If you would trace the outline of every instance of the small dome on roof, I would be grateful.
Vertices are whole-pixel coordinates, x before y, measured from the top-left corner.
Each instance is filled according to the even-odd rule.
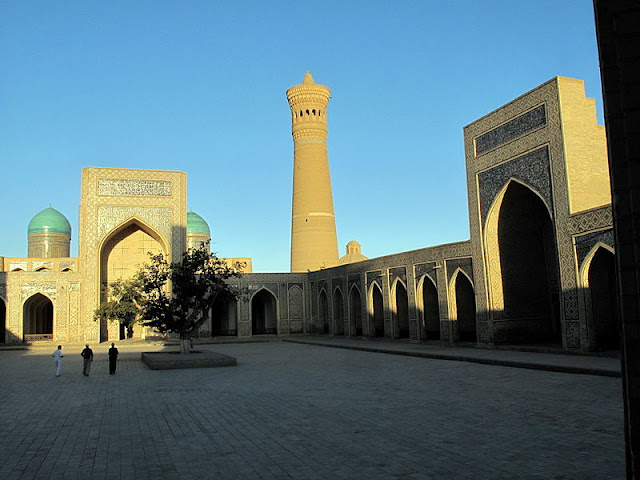
[[[62,213],[51,207],[48,207],[35,215],[28,224],[28,234],[48,233],[63,234],[71,237],[71,226],[68,220]]]
[[[342,265],[352,263],[363,261],[369,259],[361,253],[361,245],[353,240],[347,243],[346,249],[348,253],[339,259],[338,265]]]
[[[210,236],[210,229],[206,221],[199,215],[192,211],[187,212],[187,234],[195,234],[206,235]]]

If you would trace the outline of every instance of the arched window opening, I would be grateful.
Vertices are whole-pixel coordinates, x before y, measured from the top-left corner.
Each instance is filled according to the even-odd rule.
[[[494,313],[495,318],[502,320],[499,324],[502,331],[493,333],[498,337],[512,343],[524,342],[561,343],[560,314],[560,290],[558,258],[553,224],[547,208],[543,200],[529,188],[513,180],[504,192],[497,219],[497,247],[499,254],[497,258],[499,265],[501,290],[496,293],[502,295],[503,303],[501,310]]]
[[[215,301],[211,310],[211,332],[212,336],[237,336],[237,303],[236,299],[232,298],[219,297]]]
[[[21,272],[25,271],[21,268],[15,268],[10,271],[12,272]]]
[[[301,109],[300,113],[300,117],[303,117],[303,112]]]
[[[270,334],[277,334],[277,306],[275,297],[267,289],[262,289],[254,296],[251,303],[252,315],[252,325],[253,335]]]
[[[430,340],[440,340],[440,313],[437,289],[433,282],[428,277],[424,277],[422,284],[422,299],[423,303],[422,308],[422,328],[425,339]]]
[[[53,323],[54,309],[53,304],[49,298],[39,292],[27,299],[23,306],[23,329],[25,342],[40,340],[53,340]]]
[[[310,114],[310,112],[307,108],[306,113],[306,115],[309,116]]]
[[[312,111],[313,116],[316,116],[316,111],[314,108]]]
[[[402,283],[398,280],[395,287],[395,310],[393,313],[393,318],[398,338],[410,338],[409,315],[408,302],[408,298],[406,289]]]
[[[336,289],[334,293],[333,300],[333,310],[334,324],[335,326],[334,335],[344,335],[344,303],[342,294],[340,290]]]
[[[51,270],[49,268],[45,267],[41,267],[34,270],[37,272],[50,272]]]
[[[370,313],[370,318],[374,328],[374,337],[384,337],[384,306],[382,293],[378,285],[374,283],[371,289],[371,301],[372,309]]]
[[[476,312],[475,295],[472,284],[464,274],[458,272],[455,282],[455,294],[456,310],[459,333],[459,339],[462,341],[477,341],[476,328]]]
[[[61,272],[72,272],[72,269],[68,267],[67,267],[63,269],[62,268]]]
[[[615,258],[613,253],[600,246],[595,253],[590,263],[588,277],[594,331],[596,347],[601,350],[608,350],[619,349],[620,342],[616,311],[617,305],[617,300],[615,278]]]
[[[328,301],[326,293],[323,289],[319,296],[319,321],[322,332],[326,334],[330,333],[329,317],[328,308]]]
[[[362,308],[361,295],[359,290],[355,287],[352,287],[350,295],[350,306],[349,304],[350,312],[350,321],[353,326],[354,324],[355,332],[355,336],[362,336],[363,332],[362,325]]]

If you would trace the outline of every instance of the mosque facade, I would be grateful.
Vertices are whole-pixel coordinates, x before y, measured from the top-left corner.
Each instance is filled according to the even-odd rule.
[[[345,255],[339,259],[326,145],[329,90],[307,74],[302,84],[288,89],[294,149],[291,273],[252,273],[250,258],[230,259],[248,265],[235,283],[243,293],[236,301],[215,304],[199,338],[313,334],[491,345],[510,344],[551,344],[569,351],[616,349],[614,251],[605,130],[596,123],[595,101],[585,97],[583,81],[557,76],[464,128],[470,239],[371,259],[362,254],[360,244],[350,241]],[[92,313],[105,298],[106,284],[131,275],[147,260],[147,252],[162,252],[171,260],[212,236],[206,220],[187,209],[185,172],[99,168],[84,168],[82,174],[78,257],[68,256],[72,231],[66,217],[51,207],[35,215],[28,226],[28,258],[0,258],[0,339],[7,343],[105,341],[123,338],[119,325],[94,322]],[[136,336],[144,337],[152,332],[139,327]]]

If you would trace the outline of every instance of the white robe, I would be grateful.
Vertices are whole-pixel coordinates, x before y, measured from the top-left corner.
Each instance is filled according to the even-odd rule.
[[[63,355],[62,350],[58,349],[52,353],[52,357],[54,357],[55,365],[55,372],[56,376],[60,376],[61,372],[62,364],[62,359]]]

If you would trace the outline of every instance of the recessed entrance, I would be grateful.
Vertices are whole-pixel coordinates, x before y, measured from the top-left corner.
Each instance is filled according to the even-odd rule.
[[[212,336],[237,336],[237,301],[232,298],[218,298],[214,303],[211,312],[211,329]]]
[[[427,276],[425,276],[422,282],[422,287],[421,291],[422,295],[422,323],[423,339],[432,340],[440,340],[440,315],[437,289],[432,280]]]
[[[396,332],[397,338],[410,338],[409,316],[407,291],[402,282],[398,281],[395,284],[394,300],[395,298],[395,308],[393,314],[393,320],[396,327]]]
[[[620,343],[616,313],[615,258],[613,253],[604,248],[599,247],[594,254],[589,267],[588,280],[596,347],[601,350],[612,349],[619,349]]]
[[[362,322],[361,297],[360,292],[357,287],[354,286],[351,290],[350,295],[350,318],[351,324],[355,326],[355,335],[360,337],[363,333],[362,328]]]
[[[344,335],[344,303],[342,294],[340,289],[336,289],[334,292],[333,301],[333,312],[335,329],[334,331],[334,335]]]
[[[384,337],[384,310],[382,293],[378,285],[374,283],[371,288],[370,292],[371,298],[371,302],[370,321],[374,328],[374,337]]]
[[[276,300],[272,293],[265,289],[262,289],[254,296],[251,302],[252,320],[252,325],[253,335],[268,334],[277,334]]]
[[[53,340],[53,325],[54,309],[53,304],[49,298],[40,293],[36,293],[24,302],[23,309],[23,329],[25,342],[40,340]]]

